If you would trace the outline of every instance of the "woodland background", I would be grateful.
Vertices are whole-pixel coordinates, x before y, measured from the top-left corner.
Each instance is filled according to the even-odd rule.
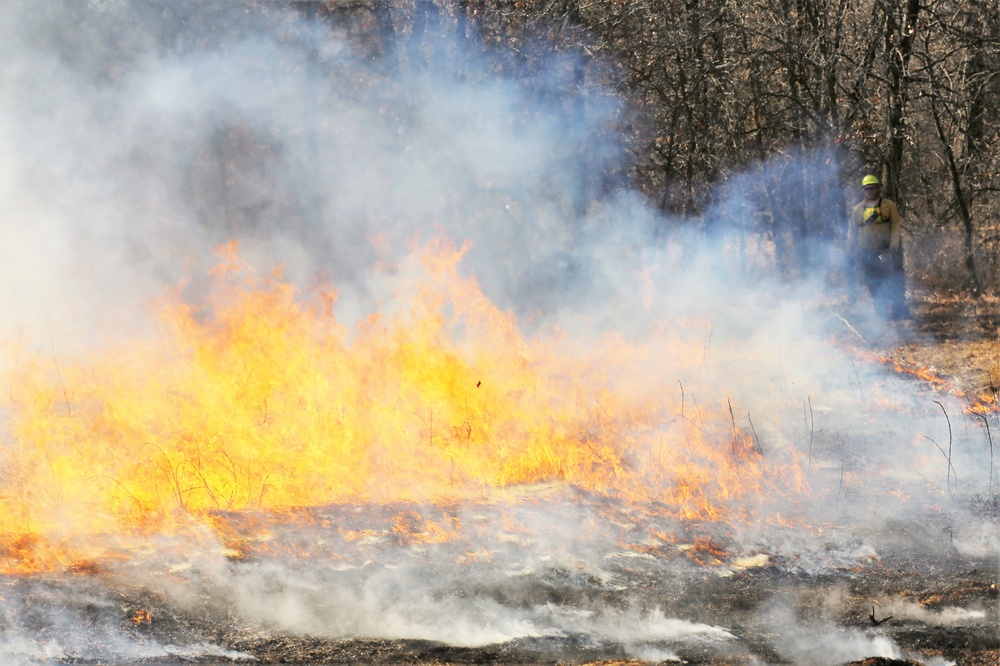
[[[593,187],[597,194],[626,180],[664,212],[681,214],[689,226],[711,225],[702,215],[711,208],[720,182],[755,165],[785,159],[788,166],[777,178],[758,179],[754,215],[740,217],[747,233],[771,241],[777,264],[787,271],[806,270],[817,238],[839,239],[860,178],[869,171],[882,176],[885,195],[898,202],[906,225],[907,269],[912,288],[996,294],[1000,284],[1000,6],[992,0],[498,0],[419,0],[409,3],[381,0],[371,3],[297,2],[302,11],[353,24],[354,33],[368,36],[373,52],[400,38],[421,39],[428,23],[449,25],[462,39],[474,40],[497,52],[498,67],[538,67],[525,44],[536,38],[578,55],[571,78],[584,97],[590,84],[615,85],[631,107],[619,126],[632,159],[627,173],[611,173]],[[815,163],[794,158],[815,150],[840,164],[843,187],[831,190],[815,177]],[[586,145],[573,159],[586,159]]]
[[[565,100],[568,120],[613,94],[624,102],[603,135],[581,136],[577,149],[565,155],[565,176],[583,182],[565,205],[569,215],[582,215],[591,203],[625,187],[641,192],[663,214],[658,233],[709,233],[723,228],[735,261],[750,271],[762,260],[791,278],[818,265],[843,238],[848,212],[857,200],[861,176],[871,171],[883,178],[885,196],[896,200],[904,217],[907,279],[912,293],[953,294],[975,304],[995,300],[1000,282],[1000,3],[988,0],[246,0],[243,13],[293,12],[348,38],[372,62],[396,53],[400,42],[429,58],[449,59],[461,70],[463,44],[485,51],[496,74],[526,81],[543,69],[552,71],[555,48],[557,77],[542,79],[535,94]],[[267,142],[235,126],[212,147],[223,164],[262,158]],[[717,206],[731,180],[740,178],[743,207],[731,215]],[[141,2],[162,26],[171,5]],[[603,161],[602,151],[613,145],[629,159]],[[232,208],[224,215],[234,224],[243,213]],[[214,14],[210,1],[192,5]],[[452,43],[441,42],[440,34],[455,35]],[[189,26],[198,16],[177,17]],[[72,34],[61,49],[72,51]],[[744,178],[757,168],[763,177]]]

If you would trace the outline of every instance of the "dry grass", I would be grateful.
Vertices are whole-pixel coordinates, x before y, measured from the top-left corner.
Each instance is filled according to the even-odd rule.
[[[915,320],[914,335],[887,352],[896,360],[928,368],[943,377],[954,381],[965,391],[976,396],[987,394],[997,397],[1000,387],[1000,299],[994,296],[976,298],[960,295],[921,294],[911,292],[910,304]]]

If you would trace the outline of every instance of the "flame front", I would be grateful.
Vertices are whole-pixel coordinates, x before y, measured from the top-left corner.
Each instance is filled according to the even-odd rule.
[[[680,390],[664,390],[661,368],[702,354],[684,341],[680,327],[662,327],[651,341],[635,345],[613,335],[587,345],[553,329],[526,339],[511,316],[488,301],[474,279],[459,274],[463,250],[440,241],[425,248],[395,297],[398,309],[374,315],[350,331],[334,317],[335,292],[327,286],[304,294],[276,273],[261,277],[241,261],[234,245],[222,248],[206,302],[199,309],[184,303],[176,289],[156,303],[157,335],[124,341],[90,358],[73,361],[21,354],[10,377],[8,442],[0,471],[4,479],[0,501],[0,569],[24,571],[66,565],[96,555],[94,535],[115,535],[116,544],[203,520],[212,510],[247,511],[342,503],[486,499],[518,483],[558,482],[599,494],[665,503],[676,517],[697,520],[755,518],[748,497],[796,490],[801,482],[796,463],[767,470],[751,439],[736,429],[728,405],[700,404],[695,419]],[[447,539],[451,526],[423,526],[424,539]],[[402,516],[397,530],[412,532],[415,518]]]
[[[983,415],[995,412],[998,408],[996,391],[984,390],[975,395],[961,388],[956,383],[941,376],[932,369],[928,367],[920,365],[909,359],[904,363],[884,355],[873,355],[873,359],[891,368],[894,372],[915,377],[924,382],[937,392],[950,394],[965,402],[964,411],[971,414],[979,414]]]

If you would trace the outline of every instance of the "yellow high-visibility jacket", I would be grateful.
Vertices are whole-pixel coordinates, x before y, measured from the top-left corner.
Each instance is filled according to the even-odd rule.
[[[853,210],[849,224],[847,238],[847,251],[852,254],[860,250],[891,250],[897,253],[901,246],[901,217],[894,201],[881,197],[877,203],[864,201],[856,205]]]

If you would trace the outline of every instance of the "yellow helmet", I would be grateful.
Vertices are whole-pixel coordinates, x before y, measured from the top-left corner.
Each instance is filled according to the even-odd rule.
[[[872,185],[881,185],[881,184],[877,176],[869,174],[865,176],[862,180],[862,187],[866,187]]]

